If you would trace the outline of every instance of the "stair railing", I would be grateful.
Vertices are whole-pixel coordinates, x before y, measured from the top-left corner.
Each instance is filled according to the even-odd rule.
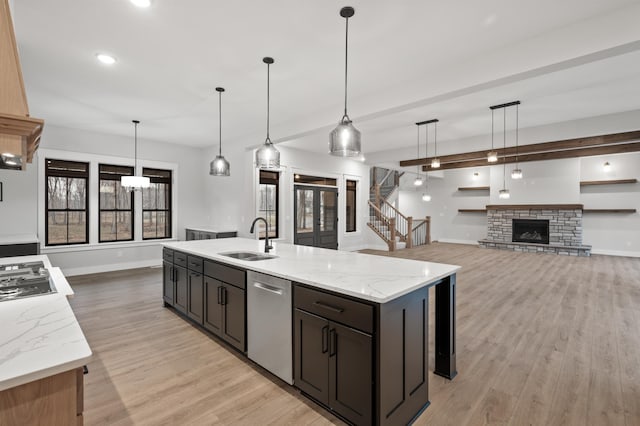
[[[395,219],[396,228],[396,232],[400,239],[402,241],[406,242],[409,232],[408,219],[397,209],[391,204],[385,200],[381,200],[380,208],[379,209],[387,218],[391,218]]]
[[[368,201],[370,209],[370,219],[368,226],[378,234],[387,244],[389,248],[389,251],[394,251],[396,247],[396,222],[395,218],[390,218],[383,214],[381,210],[372,202]]]
[[[431,220],[430,216],[426,216],[424,220],[412,220],[412,224],[410,236],[406,239],[411,239],[413,246],[425,245],[431,243],[431,239],[430,224]],[[409,243],[407,241],[407,247],[409,247]]]

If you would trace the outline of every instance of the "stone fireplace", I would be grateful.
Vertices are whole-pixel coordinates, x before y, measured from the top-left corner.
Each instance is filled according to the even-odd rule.
[[[479,241],[480,247],[502,249],[526,252],[539,252],[578,256],[590,256],[591,246],[582,244],[582,220],[583,206],[578,204],[572,205],[565,205],[553,204],[551,205],[487,205],[487,211],[488,229],[487,238]]]

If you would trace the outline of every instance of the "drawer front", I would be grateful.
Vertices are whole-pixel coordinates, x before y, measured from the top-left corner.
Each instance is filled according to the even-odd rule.
[[[181,252],[175,251],[174,254],[173,259],[174,257],[173,261],[175,265],[181,266],[186,268],[187,266],[187,256],[186,254]]]
[[[243,289],[246,287],[245,280],[246,282],[246,272],[242,270],[216,262],[206,260],[204,263],[204,274],[212,278],[216,279]]]
[[[163,248],[163,260],[170,263],[173,263],[174,259],[174,251],[170,249],[166,248]]]
[[[199,257],[195,256],[188,255],[187,258],[187,266],[189,270],[200,273],[203,273],[203,259]]]
[[[296,285],[294,292],[294,303],[295,307],[306,311],[360,330],[373,335],[374,311],[373,306],[347,299],[338,296]]]

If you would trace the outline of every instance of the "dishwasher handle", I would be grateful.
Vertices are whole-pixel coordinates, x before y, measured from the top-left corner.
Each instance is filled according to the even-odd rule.
[[[253,286],[260,289],[279,295],[283,295],[283,289],[259,282],[254,282]]]

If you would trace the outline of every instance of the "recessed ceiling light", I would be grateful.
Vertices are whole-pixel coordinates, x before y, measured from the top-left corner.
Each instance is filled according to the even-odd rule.
[[[112,65],[116,63],[116,58],[110,55],[101,53],[96,55],[97,60],[102,63],[108,65]]]
[[[151,4],[151,0],[130,0],[131,3],[138,7],[142,8],[146,8],[150,6]]]

